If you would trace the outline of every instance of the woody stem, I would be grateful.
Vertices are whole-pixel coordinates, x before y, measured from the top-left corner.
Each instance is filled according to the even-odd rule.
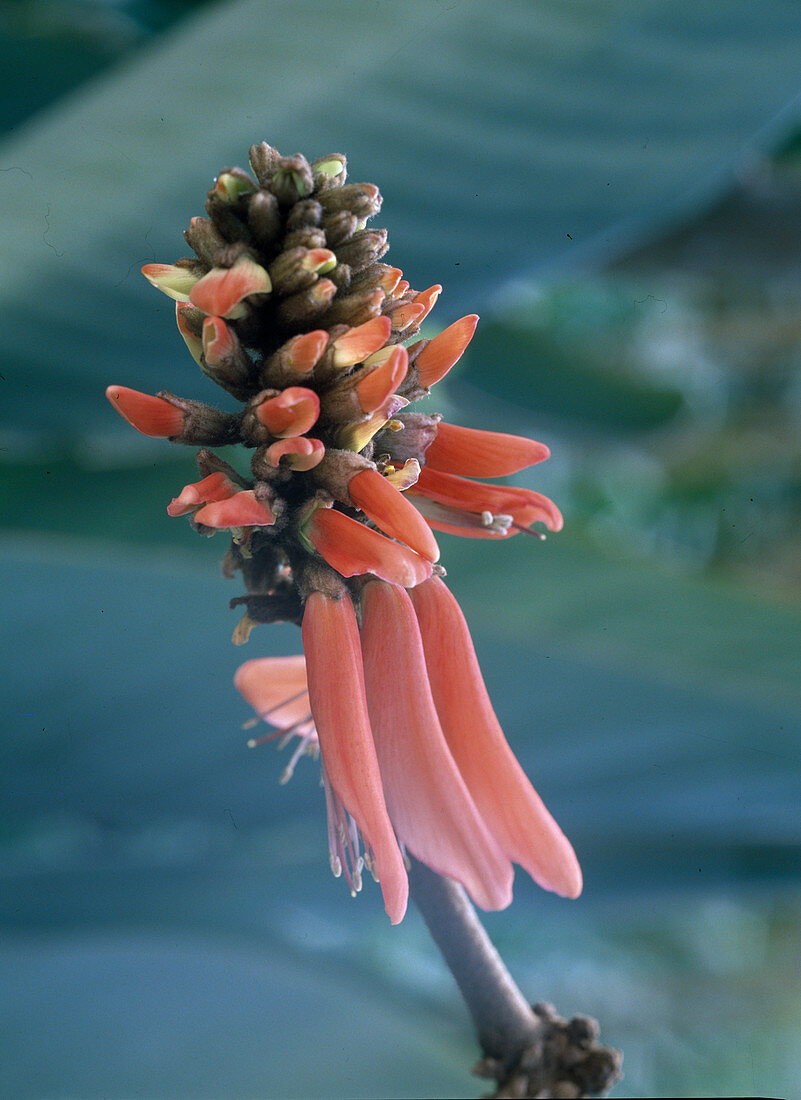
[[[498,952],[490,940],[463,888],[452,880],[439,875],[409,855],[411,866],[409,877],[412,896],[432,936],[454,977],[471,1014],[485,1055],[507,1063],[513,1061],[535,1040],[542,1026],[512,978]]]

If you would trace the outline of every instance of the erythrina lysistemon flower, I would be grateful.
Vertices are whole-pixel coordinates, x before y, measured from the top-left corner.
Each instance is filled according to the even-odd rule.
[[[326,803],[331,867],[358,891],[365,865],[379,882],[392,923],[403,918],[409,894],[403,850],[462,884],[480,907],[499,910],[511,901],[513,863],[519,863],[544,888],[575,898],[581,891],[581,874],[573,850],[517,763],[492,710],[462,613],[445,585],[434,532],[505,539],[538,523],[555,532],[563,522],[554,502],[532,490],[474,479],[505,477],[548,457],[548,447],[532,440],[445,424],[440,417],[406,410],[452,369],[473,337],[478,317],[464,316],[429,341],[418,330],[443,288],[413,291],[400,270],[379,262],[388,248],[386,231],[365,227],[382,204],[373,184],[347,184],[345,156],[334,153],[310,164],[302,155],[284,157],[264,142],[249,151],[253,177],[237,167],[221,172],[207,196],[207,218],[194,217],[184,235],[195,257],[142,268],[149,282],[175,300],[178,331],[203,372],[243,404],[235,414],[164,391],[154,396],[111,385],[106,396],[125,419],[141,433],[201,447],[197,457],[201,480],[183,487],[166,510],[186,517],[204,535],[226,528],[233,537],[223,563],[229,577],[241,571],[247,593],[230,601],[246,608],[233,640],[242,644],[258,622],[293,621],[302,626],[304,657],[251,659],[238,670],[235,684],[259,716],[278,731],[253,740],[299,738],[282,782],[304,753],[320,754]],[[208,448],[237,443],[251,450],[250,472],[244,477]]]

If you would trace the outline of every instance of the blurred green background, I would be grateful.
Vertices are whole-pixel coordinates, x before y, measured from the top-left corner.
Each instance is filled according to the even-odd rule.
[[[416,286],[445,285],[429,334],[468,311],[483,315],[470,351],[430,404],[458,423],[529,434],[551,445],[553,459],[516,479],[553,495],[566,515],[565,531],[545,542],[441,540],[450,583],[469,618],[490,691],[511,743],[582,858],[587,886],[577,903],[553,899],[517,875],[515,905],[485,922],[527,996],[600,1018],[604,1040],[625,1050],[625,1077],[614,1096],[801,1095],[799,649],[801,346],[801,4],[703,0],[500,0],[325,3],[17,0],[1,9],[3,361],[0,367],[4,579],[0,875],[0,1087],[13,1097],[479,1096],[484,1086],[468,1072],[477,1054],[466,1013],[415,912],[391,930],[372,885],[354,903],[329,875],[317,765],[305,761],[287,788],[277,784],[283,761],[269,748],[249,754],[231,675],[242,658],[299,650],[294,627],[260,628],[242,652],[229,644],[237,585],[219,576],[223,539],[200,540],[164,506],[194,473],[192,454],[130,432],[102,397],[109,382],[215,400],[175,332],[172,306],[138,275],[140,265],[185,254],[181,233],[220,168],[246,162],[249,143],[264,138],[288,153],[347,152],[351,178],[380,184],[394,262]]]

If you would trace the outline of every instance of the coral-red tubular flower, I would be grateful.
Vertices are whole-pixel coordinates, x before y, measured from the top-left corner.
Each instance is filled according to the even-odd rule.
[[[336,600],[320,592],[313,592],[306,601],[302,626],[302,634],[307,670],[309,697],[319,740],[322,759],[329,782],[358,826],[366,843],[372,851],[375,869],[381,885],[386,910],[393,924],[400,922],[405,914],[408,900],[408,880],[394,832],[387,811],[365,697],[361,644],[353,605],[347,595]]]
[[[560,512],[550,499],[536,491],[514,486],[500,486],[475,481],[438,471],[426,465],[421,470],[420,475],[413,488],[414,492],[454,508],[477,512],[488,510],[494,513],[507,513],[521,526],[527,526],[536,521],[541,521],[552,531],[560,531],[564,522]]]
[[[381,474],[375,469],[367,468],[354,475],[348,483],[348,492],[353,503],[387,534],[401,541],[423,557],[434,562],[439,559],[439,549],[428,525],[414,506]]]
[[[492,910],[504,908],[511,902],[513,867],[491,835],[477,809],[444,738],[428,684],[424,654],[414,610],[406,592],[398,586],[371,581],[362,594],[362,643],[367,704],[388,811],[399,838],[413,855],[439,873],[459,881],[482,909]]]
[[[426,450],[425,458],[426,464],[441,472],[471,477],[501,477],[510,475],[550,457],[550,449],[545,445],[533,440],[508,434],[467,428],[440,422],[434,439]]]
[[[105,390],[108,399],[113,406],[127,422],[143,435],[161,438],[170,438],[182,434],[184,425],[184,412],[164,399],[122,386],[112,385]]]
[[[332,508],[318,508],[306,526],[306,534],[317,551],[343,578],[372,573],[384,580],[407,587],[413,587],[432,575],[432,564],[407,547],[388,538]]]
[[[539,885],[573,899],[582,891],[582,876],[575,853],[519,765],[506,740],[491,705],[464,617],[454,597],[439,578],[433,578],[410,593],[420,630],[433,697],[443,732],[457,765],[482,816],[506,855],[525,869]]]
[[[479,319],[477,315],[467,315],[449,326],[430,341],[416,359],[415,363],[420,383],[428,389],[442,379],[459,359],[472,339]]]

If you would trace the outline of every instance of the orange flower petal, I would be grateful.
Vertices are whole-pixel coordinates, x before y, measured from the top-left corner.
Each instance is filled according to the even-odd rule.
[[[325,446],[320,440],[304,436],[282,439],[268,447],[266,454],[268,462],[277,468],[284,459],[284,465],[294,470],[310,470],[320,463],[325,453]]]
[[[384,580],[410,588],[431,576],[432,570],[431,562],[421,557],[407,547],[388,538],[332,508],[317,508],[306,526],[306,534],[317,552],[343,577],[372,573]]]
[[[427,388],[432,386],[446,375],[461,356],[472,338],[479,319],[477,315],[468,315],[455,322],[434,338],[430,342],[417,357],[415,364],[421,384]]]
[[[505,908],[511,901],[513,869],[482,820],[443,736],[428,684],[423,649],[413,608],[405,589],[375,581],[366,586],[362,595],[362,645],[367,703],[388,812],[399,837],[413,855],[439,873],[459,881],[479,906],[489,910]]]
[[[318,395],[313,391],[304,387],[288,387],[279,394],[262,402],[256,409],[256,416],[274,436],[281,438],[293,437],[302,435],[314,425],[319,417],[320,403]]]
[[[186,485],[178,497],[174,498],[167,507],[167,511],[170,516],[177,516],[187,514],[200,505],[210,502],[228,499],[240,491],[240,486],[235,485],[223,472],[214,472],[198,482]]]
[[[345,368],[361,362],[384,346],[391,333],[391,322],[388,316],[379,316],[351,329],[334,341],[334,367]]]
[[[368,468],[361,471],[351,478],[347,488],[352,502],[366,514],[382,531],[404,543],[421,556],[433,562],[439,559],[439,549],[430,529],[415,507],[384,477],[375,469]]]
[[[451,507],[479,513],[486,512],[510,514],[519,526],[529,526],[532,522],[541,521],[552,531],[560,531],[563,524],[562,516],[555,504],[541,493],[515,486],[498,486],[474,481],[436,470],[426,465],[421,470],[420,475],[414,487],[415,492]]]
[[[372,853],[387,912],[393,925],[401,921],[405,913],[408,900],[408,880],[394,832],[387,812],[365,698],[361,645],[353,606],[347,594],[337,600],[315,591],[307,600],[302,625],[303,647],[306,656],[309,694],[323,762],[329,782],[356,823]]]
[[[195,514],[195,522],[216,529],[257,526],[268,526],[275,523],[275,516],[266,505],[257,500],[253,490],[245,490],[237,493],[229,498],[208,503]]]
[[[387,349],[383,349],[368,359],[366,365],[374,368],[360,380],[356,387],[358,403],[364,413],[369,415],[377,410],[397,389],[405,377],[408,370],[408,352],[402,345],[396,345]]]
[[[315,330],[294,338],[289,344],[288,355],[292,369],[300,373],[309,373],[314,367],[327,347],[329,335],[325,330]]]
[[[521,865],[542,887],[575,899],[583,889],[581,871],[572,847],[528,780],[507,743],[491,705],[464,617],[454,597],[439,578],[433,578],[410,593],[420,629],[432,694],[443,732],[457,765],[482,816],[508,857]]]
[[[549,448],[543,444],[529,439],[508,434],[465,428],[440,422],[433,442],[428,446],[425,456],[426,464],[441,472],[471,477],[500,477],[507,476],[548,458],[550,454]]]
[[[112,385],[106,388],[106,395],[111,404],[129,424],[142,434],[153,437],[170,438],[181,435],[184,425],[184,415],[181,410],[164,399],[125,387]]]
[[[182,301],[176,301],[176,323],[180,333],[190,353],[197,363],[200,365],[203,348],[202,340],[189,328],[183,315],[184,310],[187,308],[187,303]]]
[[[269,293],[272,288],[268,272],[248,256],[241,256],[231,268],[213,268],[194,285],[189,296],[192,303],[204,312],[211,315],[234,318],[244,314],[239,304],[249,295],[259,293]]]

